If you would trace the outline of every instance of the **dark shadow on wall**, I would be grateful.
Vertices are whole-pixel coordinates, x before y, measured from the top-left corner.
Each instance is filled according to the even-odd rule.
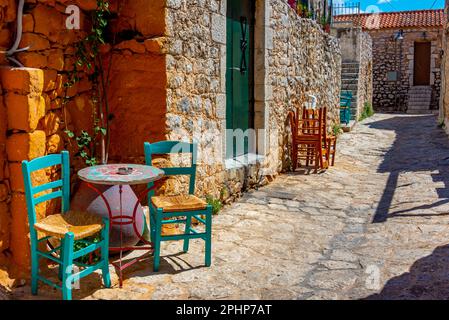
[[[422,258],[415,261],[408,272],[392,278],[384,286],[380,293],[371,295],[362,300],[418,300],[427,299],[444,300],[449,299],[449,245],[445,245],[436,248],[431,255]]]
[[[376,172],[389,174],[388,180],[380,200],[372,223],[381,223],[392,217],[415,216],[419,216],[419,210],[428,209],[440,206],[449,202],[449,139],[443,129],[437,128],[436,116],[431,115],[426,116],[410,116],[408,117],[400,116],[374,122],[367,124],[370,128],[395,131],[396,137],[393,145],[385,154],[384,159]],[[434,182],[444,182],[444,188],[439,188],[436,191],[440,200],[435,203],[395,212],[391,212],[391,207],[396,189],[403,186],[398,186],[399,175],[410,172],[421,172],[423,171],[431,171],[437,173],[431,175]]]

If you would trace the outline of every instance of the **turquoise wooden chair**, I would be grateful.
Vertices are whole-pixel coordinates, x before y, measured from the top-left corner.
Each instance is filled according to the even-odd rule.
[[[350,122],[351,118],[351,110],[352,96],[352,92],[348,91],[342,91],[340,97],[340,119],[341,123],[345,123],[347,126]]]
[[[160,262],[160,247],[162,241],[169,241],[184,240],[183,251],[188,253],[189,245],[189,241],[193,239],[201,239],[205,241],[205,266],[211,266],[211,243],[212,221],[212,207],[205,202],[194,195],[195,188],[197,150],[197,145],[182,142],[168,141],[151,144],[145,142],[145,156],[147,165],[152,165],[153,155],[158,154],[191,153],[191,167],[179,167],[161,168],[167,176],[186,175],[190,177],[189,182],[189,194],[176,196],[154,196],[154,191],[149,192],[150,222],[150,233],[154,248],[154,263],[153,267],[155,272],[159,270]],[[179,223],[185,223],[185,230],[183,234],[162,236],[161,232],[163,225]],[[192,227],[192,217],[205,226],[205,232],[200,232]],[[155,185],[151,182],[148,187],[151,188]]]
[[[32,295],[38,295],[38,281],[61,290],[64,301],[72,299],[72,285],[78,280],[101,268],[105,287],[110,287],[111,283],[109,271],[108,251],[109,241],[109,220],[83,212],[70,211],[70,177],[69,154],[66,150],[59,154],[54,154],[28,161],[23,161],[22,165],[30,231],[31,249],[31,257]],[[33,187],[31,175],[34,171],[61,165],[62,179]],[[48,216],[38,222],[36,218],[36,205],[60,197],[62,201],[62,213]],[[39,262],[41,258],[49,259],[59,264],[59,279],[63,282],[59,285],[40,275],[39,270]],[[99,262],[90,265],[79,262],[80,258],[88,255],[97,250],[101,250],[101,258]],[[61,245],[48,251],[40,251],[39,244],[43,245],[52,238],[60,240]],[[74,241],[82,242],[84,248],[74,251]],[[100,232],[101,236],[100,240],[96,242],[87,240]],[[74,273],[74,265],[84,268],[78,273]]]

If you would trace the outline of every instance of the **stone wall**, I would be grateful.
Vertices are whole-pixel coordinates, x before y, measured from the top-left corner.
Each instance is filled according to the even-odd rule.
[[[67,128],[74,129],[73,123],[90,123],[91,112],[86,112],[91,86],[85,78],[76,86],[67,91],[64,87],[67,78],[66,74],[73,62],[73,43],[83,35],[82,31],[66,30],[65,26],[64,1],[26,1],[23,19],[23,36],[19,48],[30,47],[27,51],[17,54],[16,58],[28,68],[10,68],[3,55],[0,72],[0,82],[2,87],[0,128],[2,156],[1,160],[2,200],[0,217],[0,251],[2,255],[7,255],[19,271],[29,269],[29,246],[27,214],[25,203],[23,181],[21,170],[21,160],[29,160],[47,154],[60,152],[64,148],[71,149],[63,131]],[[3,12],[0,18],[1,33],[0,50],[8,49],[14,39],[17,1],[10,1],[6,7],[0,7]],[[38,210],[39,218],[58,210],[54,201],[39,205]],[[32,178],[38,183],[44,183],[59,173],[48,169],[46,172],[39,172]],[[63,99],[71,100],[72,107],[63,112],[62,103]],[[93,1],[81,1],[79,5],[86,10],[91,9]],[[82,12],[82,27],[87,27],[85,23],[86,15]]]
[[[114,47],[105,51],[106,61],[111,61],[110,85],[108,89],[111,112],[111,134],[110,161],[115,162],[131,162],[144,163],[143,146],[146,141],[152,142],[166,140],[166,118],[167,110],[166,101],[167,91],[166,44],[166,29],[165,12],[166,0],[114,0],[110,3],[121,5],[113,9],[118,17],[110,22],[113,33],[117,34]]]
[[[269,109],[269,125],[270,147],[267,155],[269,172],[279,172],[289,166],[287,155],[288,140],[286,136],[288,128],[285,121],[288,111],[295,106],[304,107],[310,100],[309,95],[315,95],[318,100],[318,106],[326,106],[328,110],[328,129],[332,130],[333,126],[339,123],[339,101],[341,78],[341,54],[338,40],[323,31],[321,27],[315,21],[300,18],[281,1],[273,0],[269,3],[271,10],[269,25],[272,29],[267,32],[273,34],[272,47],[267,56],[268,64],[268,75],[267,84],[272,90],[272,98]],[[272,145],[277,145],[277,150],[270,149]],[[278,136],[278,141],[272,141]]]
[[[4,261],[3,252],[9,248],[11,232],[10,228],[11,224],[11,216],[9,208],[10,196],[10,192],[8,178],[8,171],[6,151],[6,140],[7,120],[6,109],[3,100],[3,89],[0,83],[0,184],[1,188],[0,207],[0,261]],[[7,28],[9,23],[15,21],[16,17],[16,10],[12,4],[15,1],[3,0],[0,3],[0,51],[4,51],[7,50],[10,43],[11,33],[9,29]],[[5,64],[4,56],[0,53],[0,65]]]
[[[5,65],[0,72],[1,95],[0,108],[0,253],[9,257],[18,272],[29,268],[29,250],[28,227],[21,170],[20,165],[21,161],[68,149],[72,155],[73,175],[72,182],[76,182],[76,171],[85,165],[83,161],[75,156],[77,151],[76,142],[68,138],[63,130],[68,129],[77,133],[83,130],[91,131],[93,117],[92,86],[86,74],[81,74],[81,81],[67,90],[64,85],[74,64],[75,43],[87,34],[82,30],[89,30],[89,13],[96,8],[96,0],[65,1],[26,0],[23,19],[23,35],[20,48],[30,46],[29,50],[15,56],[27,69],[6,67],[9,63],[2,55],[0,65]],[[110,157],[111,161],[143,162],[143,141],[165,140],[166,84],[164,46],[165,24],[165,0],[125,0],[121,1],[111,0],[110,4],[111,16],[108,39],[114,46],[106,45],[101,49],[105,63],[104,68],[111,71],[109,90],[111,129],[111,142]],[[0,49],[4,51],[10,47],[14,39],[17,0],[0,1]],[[67,17],[65,11],[68,4],[76,4],[81,10],[81,30],[67,30],[65,22]],[[53,202],[40,205],[38,212],[39,218],[52,213],[58,209]],[[58,173],[48,171],[34,178],[41,184]]]
[[[414,46],[415,41],[431,41],[431,51],[432,57],[431,68],[431,85],[433,89],[433,96],[431,109],[437,109],[439,99],[441,84],[441,71],[440,73],[441,59],[440,55],[441,49],[441,31],[437,29],[404,29],[404,40],[395,42],[392,35],[399,30],[392,29],[368,30],[368,32],[373,40],[374,92],[373,105],[376,110],[393,111],[405,111],[408,103],[408,89],[413,86]],[[400,77],[399,81],[387,81],[387,72],[400,70]],[[423,34],[425,30],[425,39]]]
[[[443,53],[441,70],[442,70],[441,78],[442,78],[441,88],[442,88],[440,99],[439,112],[439,122],[444,124],[445,130],[449,135],[449,22],[446,21],[442,33],[442,47]],[[445,13],[447,17],[449,9],[449,0],[445,0]]]
[[[284,0],[257,0],[256,5],[255,50],[255,128],[258,132],[257,151],[245,159],[224,160],[225,141],[221,138],[225,136],[226,92],[226,1],[210,1],[205,3],[197,1],[169,1],[167,8],[167,30],[168,40],[167,71],[168,77],[167,104],[168,112],[167,116],[168,138],[174,140],[199,141],[199,164],[196,189],[200,195],[210,194],[225,200],[239,194],[250,186],[265,183],[268,177],[275,176],[288,166],[288,128],[287,113],[297,105],[304,106],[309,94],[316,95],[320,105],[329,107],[329,129],[339,122],[339,111],[340,69],[341,59],[338,41],[324,32],[316,22],[298,17]]]
[[[332,34],[335,34],[338,38],[340,42],[342,59],[343,62],[359,64],[359,75],[353,80],[357,81],[357,92],[353,91],[354,95],[357,94],[356,120],[358,120],[366,103],[372,104],[373,100],[373,55],[372,40],[369,34],[365,32],[359,27],[354,27],[339,27],[332,30]],[[347,90],[344,84],[342,84],[342,90]],[[352,79],[350,84],[352,86]]]
[[[365,32],[360,32],[360,58],[359,77],[358,88],[357,119],[359,118],[366,104],[373,105],[373,59],[372,40],[369,34]]]

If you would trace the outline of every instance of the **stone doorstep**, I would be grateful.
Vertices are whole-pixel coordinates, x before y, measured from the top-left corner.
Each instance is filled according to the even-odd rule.
[[[225,166],[226,170],[242,168],[249,165],[262,164],[265,158],[264,156],[255,154],[246,154],[248,155],[243,155],[236,158],[230,159],[226,159],[225,162]]]

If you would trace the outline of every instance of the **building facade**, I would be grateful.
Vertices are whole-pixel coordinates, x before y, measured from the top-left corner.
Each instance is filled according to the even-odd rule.
[[[442,51],[443,55],[442,62],[442,90],[440,99],[439,110],[439,121],[443,126],[448,134],[449,132],[449,75],[449,21],[445,20],[443,25],[442,40]],[[449,0],[445,0],[445,15],[447,16],[449,13]]]
[[[337,16],[336,20],[340,22],[349,22],[361,27],[371,36],[373,43],[373,58],[374,90],[373,105],[376,110],[383,111],[418,113],[427,113],[438,108],[441,86],[441,60],[442,38],[442,27],[445,20],[443,10],[422,10],[420,11],[411,11]]]

